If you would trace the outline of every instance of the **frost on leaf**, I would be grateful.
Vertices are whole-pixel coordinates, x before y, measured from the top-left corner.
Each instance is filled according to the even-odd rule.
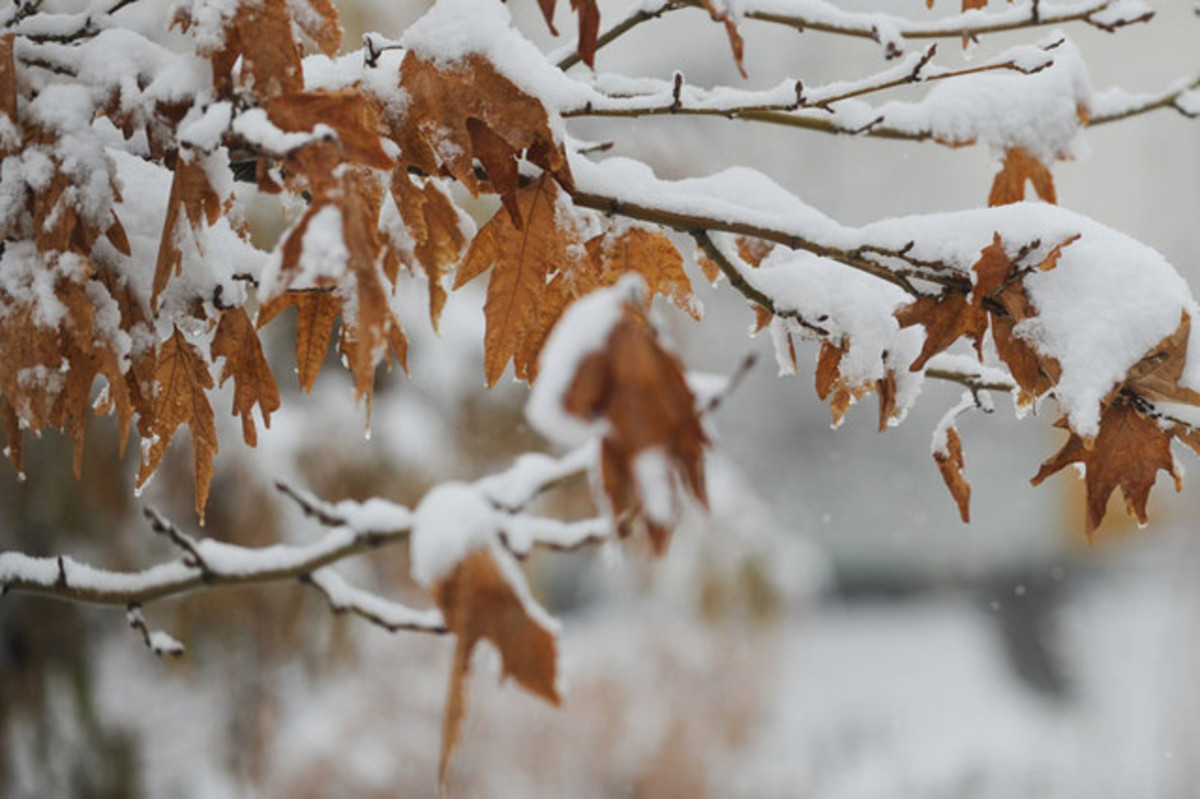
[[[233,414],[241,416],[244,439],[250,447],[256,446],[257,438],[256,429],[252,414],[254,405],[259,406],[265,426],[270,427],[270,414],[280,408],[279,391],[263,353],[257,333],[244,308],[236,307],[223,312],[211,345],[211,354],[214,360],[219,357],[224,359],[221,369],[219,382],[222,386],[231,376],[234,380]]]
[[[600,484],[620,535],[629,535],[638,524],[646,528],[656,553],[664,552],[678,514],[676,478],[701,505],[707,505],[703,463],[708,440],[695,407],[695,399],[687,384],[680,360],[663,348],[640,308],[627,302],[602,349],[583,358],[561,401],[567,414],[587,422],[608,421],[602,443]]]
[[[181,424],[187,424],[191,433],[196,489],[196,512],[202,523],[213,471],[212,461],[218,449],[218,443],[213,412],[206,393],[214,387],[208,364],[198,349],[187,341],[182,332],[175,328],[171,336],[162,343],[155,372],[157,388],[153,405],[153,438],[143,456],[137,479],[138,488],[144,486],[159,466],[176,431]]]
[[[296,24],[313,42],[323,54],[332,57],[337,55],[342,42],[342,31],[338,9],[332,0],[289,0],[293,18]]]
[[[557,639],[543,614],[532,612],[527,603],[533,601],[522,596],[495,558],[507,556],[481,547],[466,554],[448,575],[432,585],[432,596],[443,614],[448,630],[456,636],[456,650],[449,684],[442,736],[442,751],[439,769],[439,783],[445,788],[451,756],[458,740],[465,711],[465,683],[473,650],[480,639],[488,639],[500,653],[503,677],[512,677],[525,689],[554,705],[561,702],[557,680]]]
[[[1035,486],[1071,463],[1081,463],[1085,468],[1087,513],[1086,532],[1090,541],[1105,516],[1109,498],[1115,489],[1120,488],[1129,514],[1143,524],[1147,523],[1147,505],[1150,492],[1159,470],[1168,472],[1174,479],[1177,491],[1181,488],[1181,479],[1170,448],[1171,432],[1160,427],[1156,421],[1140,412],[1129,398],[1118,394],[1102,412],[1099,433],[1091,443],[1073,432],[1060,450],[1043,464],[1031,482]],[[1067,427],[1065,420],[1060,420],[1056,426]]]
[[[550,174],[566,188],[574,187],[565,150],[551,130],[547,113],[541,102],[518,88],[482,56],[474,53],[444,69],[419,57],[415,52],[406,53],[401,68],[401,87],[410,98],[403,119],[393,121],[392,138],[402,147],[402,166],[429,175],[444,175],[458,180],[474,194],[486,188],[499,194],[515,226],[521,226],[523,217],[518,206],[517,163],[521,156]],[[482,184],[474,169],[476,158],[485,170],[491,187]]]

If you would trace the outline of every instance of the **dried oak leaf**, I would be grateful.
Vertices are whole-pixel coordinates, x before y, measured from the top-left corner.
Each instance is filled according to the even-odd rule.
[[[0,115],[7,116],[11,123],[17,123],[17,101],[18,91],[15,64],[13,55],[15,34],[10,33],[0,36]]]
[[[342,42],[342,31],[338,9],[331,0],[289,0],[291,7],[291,15],[296,24],[316,45],[323,54],[332,57],[337,55]]]
[[[281,403],[278,388],[262,351],[261,343],[254,326],[244,308],[239,306],[223,312],[212,341],[210,351],[212,359],[224,358],[218,384],[223,385],[231,376],[234,381],[233,415],[241,415],[244,439],[249,446],[254,447],[258,441],[252,413],[254,405],[258,405],[265,427],[270,427],[270,414],[279,409]]]
[[[225,27],[223,40],[218,47],[199,51],[211,61],[215,87],[219,96],[230,97],[234,94],[234,66],[241,58],[241,67],[237,84],[247,89],[260,102],[277,95],[302,90],[304,85],[300,49],[293,38],[291,17],[285,0],[241,0]],[[191,21],[185,8],[176,15],[176,21],[185,31],[190,27]]]
[[[921,352],[909,367],[911,371],[920,371],[932,357],[945,350],[960,338],[965,336],[973,341],[977,351],[981,348],[983,336],[987,329],[987,314],[982,308],[975,305],[962,294],[946,291],[936,297],[919,297],[913,302],[896,310],[894,314],[902,329],[919,323],[925,328],[926,336]]]
[[[739,72],[744,79],[748,76],[743,64],[744,48],[744,41],[737,27],[736,21],[728,8],[724,10],[718,10],[713,0],[700,0],[700,5],[707,11],[714,22],[723,22],[735,62]]]
[[[154,399],[154,437],[144,453],[137,479],[137,487],[143,487],[157,469],[176,431],[181,424],[187,424],[191,433],[196,490],[196,511],[202,523],[213,472],[212,460],[218,450],[218,442],[213,412],[206,392],[214,387],[208,363],[198,349],[187,341],[182,332],[175,328],[172,333],[161,345],[155,373],[157,389]]]
[[[1049,168],[1023,147],[1006,148],[1002,169],[995,176],[989,197],[989,206],[998,206],[1022,201],[1025,197],[1025,183],[1031,182],[1039,198],[1054,205],[1057,201],[1053,179]]]
[[[503,572],[492,553],[485,549],[477,549],[463,558],[446,578],[436,583],[432,589],[433,600],[442,611],[448,630],[456,636],[456,651],[449,684],[442,736],[442,749],[439,770],[439,785],[445,790],[450,759],[458,739],[465,710],[465,683],[473,650],[479,639],[487,638],[500,652],[504,677],[512,677],[524,688],[554,705],[561,702],[557,679],[557,646],[555,634],[538,615],[531,614],[526,604]]]
[[[542,305],[550,277],[570,261],[580,242],[579,230],[561,225],[558,207],[559,190],[549,175],[544,175],[516,195],[517,211],[522,224],[516,224],[508,214],[497,213],[479,230],[457,272],[453,288],[457,289],[491,268],[485,307],[485,376],[489,387],[497,383],[511,358],[518,379],[529,379],[535,373],[539,344],[544,339]]]
[[[577,49],[580,59],[589,67],[594,68],[594,60],[598,38],[600,15],[596,0],[571,0],[571,9],[577,14],[579,31]],[[558,32],[553,23],[556,0],[538,0],[539,6],[550,32],[557,37]]]
[[[970,523],[969,506],[971,487],[963,475],[964,461],[961,440],[955,427],[951,426],[946,433],[946,440],[944,449],[934,449],[933,457],[945,483],[956,502],[963,522]]]
[[[310,391],[325,360],[330,338],[342,308],[342,301],[332,290],[301,290],[286,292],[262,305],[255,325],[260,329],[289,307],[296,308],[296,335],[294,348],[297,364],[297,375],[300,387],[306,392]]]
[[[185,234],[185,230],[195,231],[202,226],[212,226],[222,213],[222,201],[209,181],[201,155],[193,159],[181,153],[176,162],[158,254],[152,287],[151,309],[157,312],[159,296],[166,287],[171,277],[180,275],[182,262],[180,239]]]
[[[1149,494],[1159,470],[1167,471],[1175,480],[1176,490],[1181,489],[1181,481],[1170,446],[1171,432],[1162,428],[1155,420],[1142,414],[1123,395],[1116,395],[1102,412],[1099,433],[1090,444],[1073,431],[1059,452],[1045,462],[1031,482],[1036,486],[1048,477],[1072,463],[1083,463],[1087,502],[1086,534],[1090,541],[1105,516],[1109,498],[1117,487],[1121,489],[1128,513],[1142,524],[1147,523],[1147,505]],[[1055,424],[1064,428],[1069,427],[1064,419]]]
[[[1154,402],[1175,402],[1200,406],[1200,394],[1192,389],[1180,386],[1179,382],[1188,357],[1188,344],[1190,332],[1190,315],[1183,310],[1179,326],[1173,333],[1165,338],[1128,371],[1124,385],[1144,399]]]
[[[412,260],[426,275],[428,287],[430,319],[436,331],[448,295],[442,281],[443,276],[462,259],[468,240],[454,203],[434,180],[418,178],[396,169],[392,174],[391,193],[408,237],[412,243]],[[394,272],[388,276],[394,285],[398,277]]]
[[[410,99],[403,119],[393,121],[392,138],[401,146],[401,166],[429,175],[440,174],[455,178],[476,195],[482,187],[474,169],[477,158],[487,173],[492,189],[499,194],[515,226],[521,226],[523,217],[517,202],[517,162],[521,155],[550,174],[565,188],[574,189],[565,149],[552,132],[546,110],[538,99],[524,92],[502,74],[482,55],[472,54],[444,68],[409,51],[401,65],[401,87]]]
[[[661,497],[647,496],[642,487],[644,478],[674,486],[675,474],[698,503],[708,505],[703,467],[704,451],[709,443],[695,407],[695,398],[687,384],[681,361],[662,347],[640,308],[626,303],[622,316],[610,333],[604,349],[584,357],[562,401],[566,412],[586,421],[608,420],[609,428],[603,439],[601,453],[601,484],[620,534],[627,536],[638,522],[645,526],[656,554],[665,551],[678,510],[676,501],[670,508],[662,508]]]
[[[289,132],[310,132],[318,125],[326,125],[337,133],[339,162],[350,161],[383,170],[392,168],[395,163],[383,148],[380,138],[380,119],[376,107],[355,87],[335,91],[317,90],[292,92],[272,97],[264,104],[269,120],[279,129]]]
[[[815,387],[819,400],[829,399],[833,426],[838,428],[852,404],[873,390],[877,392],[879,400],[878,428],[881,433],[896,415],[895,395],[896,391],[894,372],[889,369],[883,378],[863,383],[854,384],[844,378],[840,371],[840,363],[847,350],[848,343],[835,344],[823,339],[819,354],[815,377]],[[789,336],[792,359],[795,364],[794,346]]]

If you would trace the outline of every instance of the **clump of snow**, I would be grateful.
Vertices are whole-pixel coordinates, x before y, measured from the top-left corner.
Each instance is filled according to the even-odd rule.
[[[419,584],[429,587],[450,575],[461,560],[472,551],[478,549],[494,549],[498,527],[497,512],[484,495],[474,486],[456,482],[441,483],[429,491],[414,511],[410,550],[412,562],[412,575]]]
[[[526,417],[532,426],[546,437],[558,443],[571,446],[583,445],[595,432],[597,423],[582,420],[567,413],[563,406],[563,402],[584,359],[590,354],[603,350],[613,328],[620,319],[625,304],[645,294],[645,285],[639,275],[629,275],[622,278],[615,286],[595,291],[571,305],[556,325],[539,358],[539,374],[526,407]]]
[[[1073,43],[1056,33],[1062,44],[1052,44],[1053,63],[1033,74],[990,72],[967,75],[941,82],[918,102],[890,101],[872,112],[882,115],[888,125],[912,133],[929,132],[938,139],[955,142],[982,141],[997,151],[1020,146],[1045,163],[1050,163],[1057,158],[1081,156],[1085,153],[1078,135],[1083,125],[1079,117],[1079,108],[1091,108],[1092,91],[1085,61]]]
[[[479,54],[487,58],[498,71],[523,90],[539,99],[550,109],[577,107],[597,97],[591,89],[567,76],[553,65],[535,45],[513,27],[510,12],[505,5],[489,0],[438,0],[433,8],[405,31],[399,43],[426,59],[446,69],[470,55]]]

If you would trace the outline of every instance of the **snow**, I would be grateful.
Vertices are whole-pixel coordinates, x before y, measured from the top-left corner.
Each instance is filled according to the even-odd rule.
[[[410,549],[412,563],[411,574],[420,585],[430,587],[449,576],[464,557],[476,549],[496,550],[497,519],[495,510],[479,490],[471,485],[454,482],[440,483],[429,491],[415,509]]]
[[[596,433],[599,422],[581,419],[568,413],[562,405],[584,358],[604,349],[613,328],[620,319],[625,304],[644,294],[645,286],[640,276],[632,275],[622,278],[615,286],[595,291],[571,305],[556,325],[539,358],[539,376],[530,395],[526,408],[526,418],[536,430],[554,442],[568,446],[580,446]]]

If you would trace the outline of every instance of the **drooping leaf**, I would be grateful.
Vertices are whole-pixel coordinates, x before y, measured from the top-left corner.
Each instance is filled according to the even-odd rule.
[[[678,510],[673,488],[675,476],[701,505],[708,504],[703,470],[704,452],[709,443],[695,407],[695,399],[687,384],[680,361],[661,346],[641,309],[627,303],[622,316],[610,333],[604,349],[583,358],[562,401],[567,413],[589,422],[604,418],[610,424],[601,448],[601,483],[619,533],[627,535],[637,523],[645,527],[657,554],[665,550]]]
[[[301,90],[304,85],[300,51],[292,35],[292,20],[285,0],[241,0],[225,28],[223,41],[218,46],[200,51],[211,60],[213,78],[218,94],[224,97],[233,97],[235,85],[248,89],[257,100],[264,101],[275,96]],[[191,22],[185,9],[175,18],[186,31]],[[240,71],[235,73],[234,67],[241,59]]]
[[[239,306],[223,312],[211,345],[212,359],[224,358],[218,384],[223,385],[230,377],[234,379],[233,414],[241,416],[244,439],[249,446],[256,447],[257,435],[252,413],[254,405],[258,405],[265,427],[270,427],[270,414],[280,408],[280,397],[277,385],[262,351],[261,343],[254,326],[244,308]]]
[[[189,231],[195,231],[203,225],[212,226],[221,214],[221,200],[210,183],[201,157],[191,158],[181,153],[176,162],[163,230],[159,247],[151,295],[151,308],[157,310],[159,297],[171,277],[180,275],[182,260],[179,239]]]
[[[417,266],[425,273],[428,285],[430,318],[436,332],[447,297],[442,280],[447,271],[462,259],[468,240],[457,211],[452,201],[433,179],[417,179],[401,170],[395,170],[392,177],[391,192],[407,234],[412,243],[412,254]],[[388,276],[394,284],[398,276],[393,274]]]
[[[260,308],[256,326],[260,329],[289,307],[296,308],[296,329],[295,352],[297,364],[297,375],[300,387],[306,392],[310,391],[325,360],[331,336],[337,319],[341,313],[342,301],[334,292],[322,290],[288,291],[265,304]]]
[[[143,487],[157,469],[180,424],[187,424],[191,433],[196,492],[196,510],[202,524],[213,471],[212,460],[219,448],[212,409],[206,393],[213,388],[213,381],[207,361],[196,347],[188,342],[180,330],[176,328],[161,345],[155,374],[157,389],[154,399],[154,438],[143,456],[137,479],[138,488]]]
[[[720,22],[724,25],[734,60],[739,72],[744,79],[748,77],[743,64],[744,48],[744,41],[737,27],[736,21],[729,9],[719,10],[714,0],[701,0],[702,7],[708,11],[713,22]]]
[[[465,680],[469,671],[471,655],[479,639],[488,639],[500,653],[503,677],[514,678],[522,687],[555,706],[561,702],[558,685],[556,635],[539,614],[534,613],[488,549],[477,549],[465,556],[448,576],[433,586],[432,593],[435,602],[443,613],[448,630],[456,636],[455,656],[450,678],[442,735],[442,749],[439,767],[439,782],[444,792],[451,758],[456,745],[465,713]]]
[[[1002,167],[995,177],[989,198],[989,206],[998,206],[1022,201],[1025,197],[1025,183],[1031,182],[1039,198],[1053,204],[1057,202],[1055,189],[1052,176],[1048,167],[1023,147],[1014,147],[1006,150]]]
[[[402,147],[401,165],[428,175],[440,174],[455,178],[475,194],[482,188],[474,163],[477,158],[483,165],[516,226],[522,223],[516,198],[515,164],[523,152],[526,159],[552,175],[563,187],[574,188],[565,150],[551,130],[547,113],[539,100],[521,90],[482,56],[474,53],[446,67],[424,60],[413,51],[407,52],[401,66],[401,87],[410,99],[402,120],[393,120],[393,139]]]
[[[961,518],[964,523],[970,522],[969,507],[971,488],[963,475],[964,461],[961,440],[955,427],[951,426],[946,432],[945,448],[934,450],[933,457],[945,483],[959,508]]]
[[[596,0],[571,0],[571,9],[577,13],[579,31],[577,49],[581,59],[588,67],[594,68],[594,63],[600,24],[600,14]]]
[[[1090,444],[1072,430],[1062,449],[1044,463],[1031,482],[1035,486],[1071,463],[1083,463],[1087,500],[1086,533],[1090,541],[1104,518],[1109,498],[1115,489],[1120,488],[1129,514],[1143,524],[1147,522],[1147,502],[1158,471],[1165,471],[1174,478],[1177,491],[1182,485],[1170,447],[1171,432],[1140,412],[1124,397],[1118,394],[1102,412],[1099,433]],[[1056,425],[1066,428],[1066,421],[1061,421]]]
[[[13,55],[15,34],[9,33],[0,36],[0,115],[7,117],[11,124],[17,121],[17,78]]]
[[[486,319],[485,348],[485,374],[489,388],[498,381],[509,361],[513,360],[516,377],[527,380],[536,368],[537,345],[542,339],[542,304],[550,275],[571,261],[571,249],[580,243],[577,229],[562,227],[557,209],[559,192],[554,181],[545,173],[529,187],[521,190],[516,197],[521,224],[515,224],[508,214],[497,214],[479,230],[456,274],[454,289],[458,288],[492,268],[484,311]]]

